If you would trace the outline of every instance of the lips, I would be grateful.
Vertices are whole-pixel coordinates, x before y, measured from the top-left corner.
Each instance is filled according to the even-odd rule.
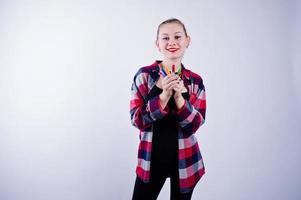
[[[174,52],[178,50],[178,48],[171,48],[166,50],[170,51],[168,52]]]

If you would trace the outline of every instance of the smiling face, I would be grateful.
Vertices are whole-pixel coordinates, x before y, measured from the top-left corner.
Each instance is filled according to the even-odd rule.
[[[185,51],[185,50],[188,46],[190,42],[190,37],[186,35],[182,25],[178,23],[174,22],[173,23],[169,23],[161,25],[159,29],[158,36],[158,37],[156,41],[156,45],[161,53],[164,55],[164,59],[172,61],[173,60],[181,60],[184,55]]]

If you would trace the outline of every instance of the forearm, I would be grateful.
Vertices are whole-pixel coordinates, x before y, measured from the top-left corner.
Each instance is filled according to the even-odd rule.
[[[186,133],[190,134],[195,133],[200,126],[204,123],[205,119],[206,105],[205,90],[201,90],[203,91],[196,93],[199,94],[194,97],[190,98],[190,100],[185,100],[184,97],[182,102],[182,98],[179,98],[177,106],[178,107],[177,116],[178,121],[180,126],[184,129]]]
[[[178,94],[180,95],[175,95],[174,97],[177,109],[180,110],[184,105],[185,104],[185,100],[183,96],[181,95],[183,94]]]
[[[159,96],[161,108],[164,109],[165,109],[165,108],[167,105],[170,98],[170,96],[166,95],[163,91]]]
[[[162,108],[160,104],[160,98],[157,96],[148,101],[146,105],[141,103],[135,105],[135,103],[132,104],[131,112],[131,116],[132,124],[138,128],[140,129],[144,129],[148,127],[155,121],[164,117],[168,112],[167,107],[166,108]]]

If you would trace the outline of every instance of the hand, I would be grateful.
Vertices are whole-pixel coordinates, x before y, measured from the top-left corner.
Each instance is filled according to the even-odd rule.
[[[174,89],[179,83],[179,76],[174,74],[170,74],[172,75],[168,75],[162,79],[161,85],[163,90],[161,94],[163,95],[161,96],[169,99],[173,94]]]
[[[160,77],[159,81],[158,82],[158,86],[161,86],[163,91],[162,92],[159,96],[160,98],[160,103],[163,109],[165,108],[170,98],[173,94],[174,90],[173,90],[175,86],[179,84],[178,75],[172,74],[170,75],[165,76],[167,77]]]
[[[185,101],[185,100],[182,95],[182,92],[188,91],[187,90],[184,85],[183,80],[179,78],[179,82],[173,89],[175,92],[173,96],[174,97],[177,108],[179,109],[184,105]]]
[[[183,81],[180,77],[179,80],[177,81],[179,81],[177,85],[175,85],[175,87],[173,89],[175,92],[173,96],[175,99],[180,98],[182,95],[182,93],[187,91],[187,90],[184,85]]]

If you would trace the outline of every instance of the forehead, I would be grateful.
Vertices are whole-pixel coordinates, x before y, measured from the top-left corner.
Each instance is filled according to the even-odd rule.
[[[183,25],[181,25],[178,23],[169,23],[161,25],[160,30],[159,28],[159,33],[160,35],[165,34],[171,35],[172,34],[180,33],[184,34],[184,30],[182,26]]]

